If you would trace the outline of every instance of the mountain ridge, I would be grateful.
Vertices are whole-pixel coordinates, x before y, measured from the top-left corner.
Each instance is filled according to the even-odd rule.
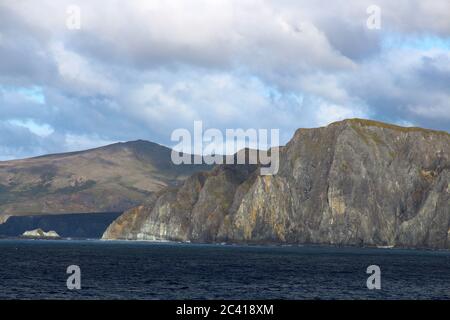
[[[158,191],[167,186],[179,183],[192,173],[201,170],[208,170],[209,166],[205,165],[201,166],[175,166],[171,160],[171,149],[155,143],[142,140],[118,143],[101,147],[75,152],[46,155],[31,158],[5,161],[0,162],[0,216],[4,221],[8,215],[53,214],[83,212],[99,212],[122,211],[142,203],[150,194]]]
[[[287,145],[280,148],[280,170],[275,176],[259,176],[257,167],[239,167],[235,165],[219,165],[206,174],[197,173],[187,179],[181,186],[164,190],[146,204],[129,210],[112,223],[103,235],[103,239],[166,240],[204,242],[318,244],[449,248],[450,226],[449,198],[450,190],[450,135],[446,132],[415,128],[402,127],[361,119],[351,119],[330,124],[325,127],[297,130]]]

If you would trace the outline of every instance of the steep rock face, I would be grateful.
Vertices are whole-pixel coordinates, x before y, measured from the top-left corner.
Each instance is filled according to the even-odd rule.
[[[193,239],[201,241],[216,241],[218,232],[224,221],[226,214],[236,207],[233,198],[242,197],[247,178],[256,170],[256,166],[248,165],[222,165],[207,173],[203,172],[195,174],[186,180],[180,188],[169,188],[157,195],[146,205],[129,210],[122,215],[108,228],[103,237],[105,239],[156,240],[164,239],[186,241]]]
[[[450,224],[450,137],[448,133],[415,128],[406,128],[365,120],[354,119],[335,123],[323,128],[298,130],[290,142],[280,149],[280,168],[278,174],[273,176],[260,176],[257,166],[221,165],[210,174],[197,174],[188,179],[182,187],[164,191],[147,205],[129,211],[112,224],[104,234],[105,239],[158,239],[211,242],[285,243],[306,243],[352,245],[389,245],[411,247],[450,248]]]

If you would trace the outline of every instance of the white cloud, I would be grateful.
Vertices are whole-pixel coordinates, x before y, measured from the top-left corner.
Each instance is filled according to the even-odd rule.
[[[56,62],[60,79],[68,90],[75,92],[79,95],[93,95],[98,94],[109,95],[113,94],[118,90],[118,86],[105,71],[100,68],[94,63],[88,61],[77,53],[67,50],[62,43],[55,43],[50,47],[50,51]]]
[[[369,117],[397,123],[412,124],[449,130],[450,49],[447,45],[450,34],[450,2],[443,0],[424,3],[420,2],[378,0],[382,21],[382,30],[367,30],[367,7],[372,4],[371,0],[308,1],[304,0],[273,1],[269,0],[208,0],[96,1],[78,0],[75,4],[81,8],[81,31],[66,29],[67,8],[73,1],[19,1],[5,0],[0,7],[0,88],[12,88],[0,91],[0,123],[3,136],[0,153],[20,156],[43,152],[65,151],[117,141],[142,138],[168,144],[171,130],[182,127],[190,128],[194,120],[202,120],[210,128],[279,128],[284,143],[298,127],[312,127],[349,117]],[[19,89],[39,87],[38,95]],[[35,144],[36,148],[30,148],[27,139]],[[12,149],[11,141],[18,145]]]
[[[349,107],[338,105],[329,104],[321,103],[318,107],[316,114],[317,123],[322,126],[326,125],[332,122],[338,121],[351,118],[367,118],[367,114],[362,110],[356,110]]]
[[[118,141],[114,141],[103,139],[96,135],[77,135],[69,134],[65,136],[64,142],[64,151],[66,152],[84,150],[106,145],[111,144]]]
[[[32,120],[28,119],[29,120],[11,120],[7,122],[12,125],[21,127],[26,128],[31,132],[36,135],[40,137],[47,137],[54,133],[54,130],[50,125],[46,124],[39,124]]]

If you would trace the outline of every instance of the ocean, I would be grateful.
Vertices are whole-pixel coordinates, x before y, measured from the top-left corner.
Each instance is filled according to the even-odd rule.
[[[450,299],[450,252],[398,249],[357,248],[318,246],[247,246],[136,242],[84,241],[73,240],[0,240],[0,299],[246,299]],[[372,265],[380,266],[381,289],[368,290],[366,283],[368,277],[367,268]],[[66,282],[70,275],[65,272],[70,265],[79,265],[81,289],[68,290]]]

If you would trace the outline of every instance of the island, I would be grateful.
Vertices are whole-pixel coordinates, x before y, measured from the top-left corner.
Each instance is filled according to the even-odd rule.
[[[46,232],[39,228],[34,230],[29,231],[25,231],[22,235],[22,237],[28,238],[47,239],[58,239],[61,237],[54,231],[52,231]]]

